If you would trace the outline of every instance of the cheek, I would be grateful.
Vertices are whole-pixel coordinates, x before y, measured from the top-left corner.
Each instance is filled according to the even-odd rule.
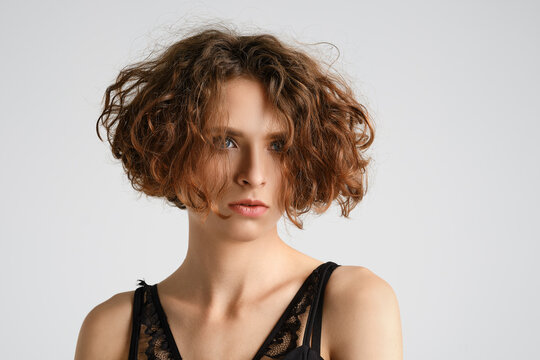
[[[272,172],[272,176],[268,179],[271,185],[275,204],[278,205],[279,211],[284,211],[284,206],[285,178],[282,174],[282,170],[280,166],[276,166]]]
[[[220,179],[224,177],[226,173],[226,164],[220,159],[214,158],[210,160],[209,160],[205,166],[205,171],[207,178],[214,179],[218,177],[220,178]]]
[[[212,194],[216,194],[222,185],[228,186],[228,184],[230,181],[229,170],[225,159],[216,158],[212,158],[201,168],[199,180],[200,181],[205,183],[208,189]]]

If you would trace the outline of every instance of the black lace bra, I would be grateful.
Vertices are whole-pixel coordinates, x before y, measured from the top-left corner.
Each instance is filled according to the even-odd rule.
[[[253,360],[267,360],[271,359],[288,360],[324,360],[320,355],[320,346],[324,290],[329,277],[338,264],[329,261],[316,267],[305,280],[253,358]],[[143,280],[138,280],[138,287],[135,292],[134,297],[132,330],[129,354],[129,360],[182,360],[157,293],[156,284],[150,286]],[[302,345],[298,344],[299,337],[303,330]],[[311,336],[311,346],[308,344]],[[309,311],[307,318],[304,314]]]

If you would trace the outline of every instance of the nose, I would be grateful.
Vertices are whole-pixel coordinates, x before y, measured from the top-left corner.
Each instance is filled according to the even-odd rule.
[[[265,155],[264,150],[251,147],[242,153],[238,167],[235,181],[242,186],[250,185],[254,187],[263,186],[266,182],[266,172]]]

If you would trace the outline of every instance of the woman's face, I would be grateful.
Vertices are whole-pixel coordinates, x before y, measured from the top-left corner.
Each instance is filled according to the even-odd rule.
[[[221,233],[228,232],[230,237],[249,239],[274,230],[283,213],[278,204],[278,193],[281,186],[281,163],[279,155],[283,142],[277,133],[283,133],[284,129],[276,119],[265,97],[264,87],[258,82],[247,78],[236,78],[225,83],[223,108],[228,115],[228,133],[224,141],[218,144],[222,150],[211,162],[206,165],[205,174],[215,174],[216,183],[226,183],[223,197],[215,202],[221,214],[232,215],[229,219],[222,219],[211,212],[206,221],[206,226],[213,227]],[[231,207],[229,204],[243,199],[254,199],[266,203],[266,208]],[[243,209],[255,214],[260,210],[264,210],[260,215],[250,216],[241,213]]]

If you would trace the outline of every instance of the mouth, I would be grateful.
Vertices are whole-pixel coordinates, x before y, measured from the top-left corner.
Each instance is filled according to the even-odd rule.
[[[243,199],[229,204],[229,206],[234,205],[239,205],[252,207],[261,206],[268,208],[268,205],[261,201],[256,199]]]
[[[241,215],[248,217],[257,217],[262,215],[267,211],[268,207],[262,205],[258,205],[236,204],[229,204],[229,208],[235,212]]]

